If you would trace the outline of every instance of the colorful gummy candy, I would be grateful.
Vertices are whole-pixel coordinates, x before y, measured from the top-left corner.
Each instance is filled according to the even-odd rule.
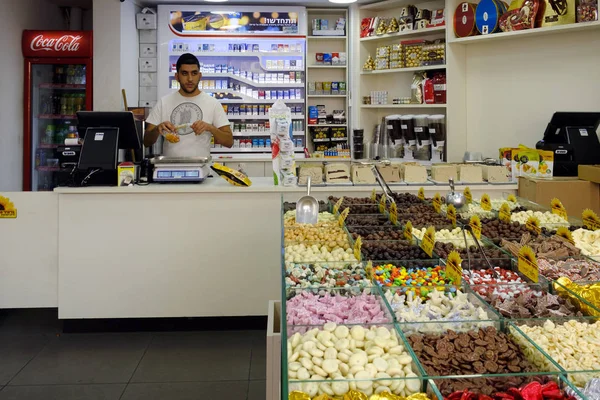
[[[436,287],[453,284],[451,279],[445,276],[444,268],[440,266],[430,267],[408,268],[401,266],[400,267],[390,264],[386,264],[377,266],[373,268],[373,279],[379,286],[412,288],[416,295],[426,297]]]

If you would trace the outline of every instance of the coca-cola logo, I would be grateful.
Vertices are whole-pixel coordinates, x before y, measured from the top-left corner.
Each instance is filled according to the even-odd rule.
[[[32,51],[62,51],[75,52],[79,50],[80,42],[83,36],[77,35],[64,35],[58,38],[48,38],[41,34],[33,38],[31,42],[30,47]]]

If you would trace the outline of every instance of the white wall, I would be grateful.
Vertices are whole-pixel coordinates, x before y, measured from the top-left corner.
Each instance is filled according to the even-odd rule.
[[[22,190],[23,116],[24,77],[23,68],[24,63],[21,49],[21,36],[24,29],[64,29],[62,16],[58,7],[49,3],[45,0],[2,0],[2,12],[0,12],[0,24],[2,31],[0,38],[0,70],[2,74],[0,81],[0,122],[2,126],[0,133],[0,191],[18,191]]]
[[[131,0],[126,0],[122,3],[118,0],[94,0],[93,5],[94,47],[94,111],[109,111],[122,110],[124,106],[120,89],[126,88],[129,106],[137,105],[138,93],[138,35],[135,25],[135,14],[142,9]]]

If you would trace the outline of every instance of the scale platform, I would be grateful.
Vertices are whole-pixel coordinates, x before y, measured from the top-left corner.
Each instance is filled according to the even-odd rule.
[[[152,173],[153,181],[159,183],[198,183],[202,182],[209,176],[211,157],[171,157],[159,156],[150,160],[154,168]]]

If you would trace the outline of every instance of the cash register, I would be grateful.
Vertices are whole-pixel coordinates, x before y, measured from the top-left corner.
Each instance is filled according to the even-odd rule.
[[[554,176],[578,176],[578,165],[600,164],[600,144],[598,136],[598,128],[600,124],[600,112],[555,112],[547,126],[542,140],[535,145],[537,149],[553,151],[554,155]]]

